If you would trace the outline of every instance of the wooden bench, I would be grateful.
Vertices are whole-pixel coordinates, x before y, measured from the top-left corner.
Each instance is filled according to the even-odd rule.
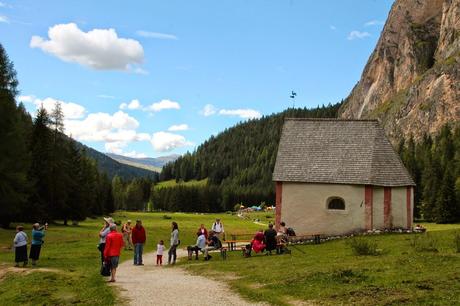
[[[247,244],[251,242],[254,235],[254,233],[240,233],[238,234],[227,234],[222,242],[223,244],[226,243],[230,251],[233,251],[237,249],[237,244],[239,243],[243,243]]]
[[[321,242],[321,236],[323,236],[319,233],[309,233],[311,234],[307,234],[295,236],[288,236],[287,238],[289,243],[295,243],[307,241],[311,241],[315,244],[320,244]]]
[[[249,240],[227,240],[222,243],[227,243],[228,247],[229,250],[232,251],[236,250],[236,248],[238,243],[245,243],[247,244],[251,242],[252,240],[253,239]]]

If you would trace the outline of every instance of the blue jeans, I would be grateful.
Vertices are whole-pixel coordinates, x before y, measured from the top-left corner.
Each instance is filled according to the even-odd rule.
[[[136,243],[134,246],[134,264],[137,265],[142,264],[142,256],[144,244],[140,243]]]

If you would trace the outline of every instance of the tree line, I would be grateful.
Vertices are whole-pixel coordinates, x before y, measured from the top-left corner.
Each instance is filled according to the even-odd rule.
[[[58,102],[50,114],[42,106],[38,111],[35,118],[31,118],[22,103],[17,104],[15,98],[18,94],[18,83],[13,63],[9,59],[2,45],[0,43],[0,226],[7,227],[13,221],[25,221],[29,222],[63,220],[66,225],[69,220],[80,221],[89,216],[113,212],[114,206],[111,183],[105,174],[101,174],[98,170],[95,161],[87,157],[85,153],[78,148],[76,142],[64,135],[64,118],[61,106]]]
[[[416,218],[421,218],[427,221],[433,221],[439,223],[451,223],[460,221],[460,126],[454,127],[448,124],[441,128],[438,134],[433,137],[426,135],[417,143],[411,136],[406,142],[403,138],[399,144],[398,151],[404,164],[412,176],[416,184],[414,199],[414,214]]]

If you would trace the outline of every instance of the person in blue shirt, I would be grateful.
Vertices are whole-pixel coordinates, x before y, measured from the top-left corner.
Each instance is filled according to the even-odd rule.
[[[36,265],[36,264],[39,259],[42,244],[44,243],[45,230],[47,229],[47,225],[46,223],[44,227],[40,227],[40,223],[37,223],[33,224],[31,246],[29,258],[32,260],[32,265]]]

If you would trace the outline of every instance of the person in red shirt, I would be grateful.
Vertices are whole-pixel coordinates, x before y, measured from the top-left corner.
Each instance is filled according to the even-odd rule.
[[[136,225],[132,230],[132,241],[134,245],[134,265],[143,265],[142,255],[143,251],[143,249],[146,239],[146,235],[145,230],[140,219],[136,221]]]
[[[110,232],[106,238],[106,244],[104,250],[104,257],[105,261],[110,263],[111,267],[111,278],[108,282],[115,282],[116,271],[118,266],[120,253],[124,245],[122,233],[117,232],[115,224],[110,224]]]
[[[197,234],[199,237],[202,233],[204,235],[206,239],[208,238],[208,234],[207,230],[204,225],[205,224],[201,224],[200,228],[198,229]],[[198,234],[199,232],[199,236]]]

